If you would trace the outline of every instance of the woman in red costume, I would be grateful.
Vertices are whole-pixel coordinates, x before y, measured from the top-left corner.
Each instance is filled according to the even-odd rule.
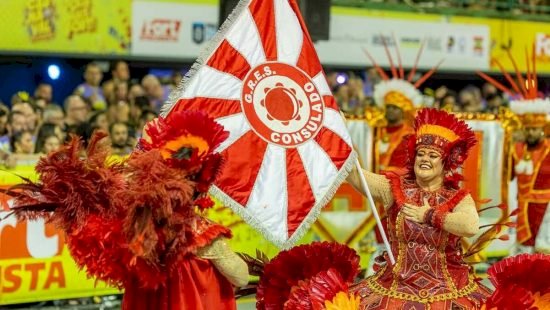
[[[474,133],[464,122],[445,112],[432,109],[422,109],[415,119],[415,134],[408,138],[407,149],[402,151],[407,153],[407,174],[401,175],[390,173],[379,175],[363,171],[373,197],[385,206],[387,214],[389,238],[392,251],[396,258],[396,263],[391,265],[387,253],[378,259],[379,263],[376,274],[364,280],[350,290],[361,297],[361,309],[479,309],[490,292],[476,282],[468,265],[464,263],[461,242],[461,237],[470,237],[478,233],[479,219],[475,203],[469,193],[459,187],[461,177],[456,171],[463,164],[469,149],[477,142]],[[354,171],[347,180],[357,189],[362,191],[358,172]]]
[[[125,289],[123,309],[188,310],[237,309],[232,286],[244,286],[248,280],[248,267],[223,241],[230,236],[230,230],[201,217],[201,211],[213,205],[206,192],[220,170],[222,157],[213,150],[229,136],[219,124],[200,112],[175,112],[167,119],[160,119],[146,128],[148,139],[140,141],[141,148],[122,163],[110,163],[107,159],[110,153],[102,133],[95,133],[85,151],[79,139],[73,138],[68,145],[40,160],[36,168],[40,175],[39,183],[28,181],[5,192],[14,197],[13,213],[21,219],[44,217],[65,231],[68,246],[76,263],[92,277]]]

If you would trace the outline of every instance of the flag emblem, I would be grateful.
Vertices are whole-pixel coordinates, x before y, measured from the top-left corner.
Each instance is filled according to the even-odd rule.
[[[328,203],[355,163],[356,158],[351,139],[327,81],[295,0],[242,0],[186,76],[178,89],[172,93],[168,103],[163,108],[163,116],[170,117],[170,111],[185,110],[201,110],[206,112],[230,132],[230,137],[216,149],[226,158],[223,171],[209,191],[276,245],[283,248],[291,246],[300,239],[318,217],[322,208]]]
[[[322,127],[324,106],[323,100],[320,93],[311,78],[298,68],[279,62],[263,63],[250,71],[244,81],[241,102],[243,111],[252,129],[263,139],[268,143],[272,143],[284,147],[295,147],[314,138]]]

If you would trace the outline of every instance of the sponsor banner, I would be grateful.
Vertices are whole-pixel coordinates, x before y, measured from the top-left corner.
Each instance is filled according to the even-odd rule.
[[[367,49],[379,65],[386,66],[391,65],[384,47],[384,41],[388,46],[395,66],[401,61],[404,67],[413,67],[419,50],[423,41],[425,45],[418,66],[425,69],[433,67],[442,58],[444,61],[440,68],[450,70],[485,70],[489,67],[490,39],[489,27],[482,25],[465,25],[435,22],[393,19],[334,14],[331,18],[330,40],[317,42],[316,47],[323,64],[349,66],[366,66],[371,64],[362,49]],[[396,46],[399,50],[400,56],[398,56]]]
[[[18,222],[13,216],[0,221],[0,305],[23,303],[50,300],[113,294],[119,291],[93,279],[88,279],[84,271],[79,270],[71,257],[67,247],[64,242],[65,238],[62,232],[55,229],[53,225],[47,224],[42,220]],[[22,181],[15,175],[19,175],[35,180],[34,163],[18,165],[15,171],[0,171],[0,186],[5,188]],[[0,211],[0,217],[4,217],[5,213]],[[6,202],[6,197],[2,196],[2,201]]]
[[[533,46],[535,50],[536,67],[537,73],[550,73],[550,23],[528,21],[492,19],[483,19],[459,16],[450,18],[452,22],[467,23],[478,23],[486,25],[491,28],[491,58],[499,61],[507,71],[514,71],[514,66],[508,57],[507,50],[509,49],[515,60],[520,71],[524,72],[528,69],[525,54],[526,48],[530,53]],[[500,71],[496,63],[491,63],[491,71]],[[532,63],[532,58],[528,60]]]
[[[119,0],[115,1],[105,0],[2,0],[0,6],[0,50],[57,53],[115,54],[128,54],[130,44],[131,8],[131,0]]]
[[[132,6],[132,42],[131,55],[138,56],[171,57],[181,59],[195,59],[199,54],[202,46],[214,36],[218,29],[218,7],[211,5],[190,4],[167,2],[133,1]]]

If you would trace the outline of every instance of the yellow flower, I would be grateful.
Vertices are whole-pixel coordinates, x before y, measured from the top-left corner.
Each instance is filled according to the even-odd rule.
[[[208,143],[202,138],[197,136],[185,135],[187,136],[182,136],[174,140],[167,142],[164,146],[160,148],[161,154],[165,159],[172,157],[173,154],[186,147],[190,148],[194,148],[198,149],[199,156],[203,155],[204,153],[208,152],[209,148]]]
[[[538,307],[538,309],[550,309],[550,293],[545,294],[541,296],[539,291],[537,293],[533,295],[534,301],[534,305],[533,303],[532,307]]]
[[[359,296],[353,295],[349,295],[345,292],[339,292],[333,299],[332,301],[325,301],[325,306],[326,310],[359,310],[360,300]]]

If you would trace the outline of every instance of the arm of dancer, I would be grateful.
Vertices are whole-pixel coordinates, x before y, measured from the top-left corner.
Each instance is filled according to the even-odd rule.
[[[432,226],[446,231],[452,234],[463,237],[471,237],[477,234],[479,230],[479,218],[474,200],[471,195],[467,195],[457,204],[451,212],[440,210],[430,207],[426,199],[423,206],[416,206],[408,204],[405,204],[402,210],[407,219],[420,223],[425,223]]]
[[[390,182],[385,176],[377,174],[361,169],[374,200],[383,204],[385,208],[386,208],[392,205],[394,200],[391,188]],[[363,190],[360,177],[358,170],[354,168],[347,178],[347,182],[353,186],[357,191],[366,196],[366,192]]]
[[[248,267],[246,263],[234,252],[230,248],[227,244],[224,238],[218,238],[210,245],[200,249],[197,254],[199,258],[210,260],[221,274],[228,279],[230,283],[237,287],[242,287],[248,284],[249,278]]]
[[[479,218],[474,200],[471,195],[467,195],[453,210],[452,212],[441,214],[443,226],[442,226],[444,230],[455,235],[465,237],[471,237],[475,235],[479,232]]]

